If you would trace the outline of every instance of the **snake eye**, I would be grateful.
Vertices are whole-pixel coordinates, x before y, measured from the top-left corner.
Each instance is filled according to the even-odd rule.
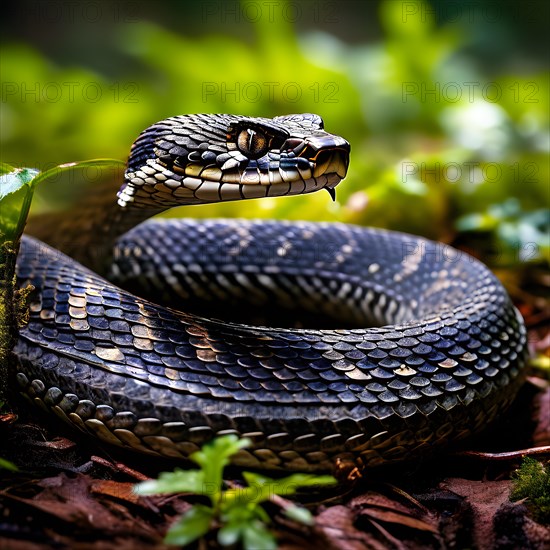
[[[249,128],[243,130],[238,134],[237,141],[238,149],[245,155],[250,158],[256,159],[262,157],[268,149],[269,145],[267,138],[264,134],[254,129]]]

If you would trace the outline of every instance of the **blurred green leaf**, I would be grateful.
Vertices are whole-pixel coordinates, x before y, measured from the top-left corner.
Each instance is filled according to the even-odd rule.
[[[269,530],[266,525],[271,521],[266,512],[261,507],[251,504],[244,506],[233,506],[223,512],[221,519],[223,524],[218,533],[218,541],[221,545],[225,545],[229,546],[241,540],[245,549],[253,550],[277,548],[275,537]]]
[[[165,538],[165,543],[182,546],[185,546],[207,534],[210,528],[211,523],[214,516],[214,510],[208,507],[198,504],[196,504],[172,525]]]
[[[4,469],[12,472],[16,472],[19,471],[18,467],[13,463],[12,462],[7,460],[0,457],[0,469]]]
[[[533,211],[524,211],[517,199],[511,198],[502,203],[490,205],[485,211],[462,216],[455,222],[459,231],[486,234],[493,242],[493,247],[497,253],[495,257],[496,263],[502,265],[511,265],[532,262],[545,262],[550,265],[550,209],[541,209]]]
[[[308,509],[298,506],[291,506],[285,509],[285,515],[291,519],[297,522],[301,523],[305,525],[310,526],[314,525],[314,518],[312,514]]]
[[[194,453],[188,457],[200,466],[204,476],[205,487],[202,494],[208,494],[214,505],[218,504],[223,478],[223,471],[226,465],[228,465],[230,457],[235,454],[241,449],[250,445],[251,441],[246,438],[240,439],[235,435],[226,435],[215,439],[203,446],[200,451]]]
[[[267,528],[266,526],[259,522],[251,522],[250,524],[246,525],[243,531],[243,545],[246,550],[276,550],[278,546],[274,536]]]
[[[250,488],[256,491],[256,495],[250,496],[249,502],[260,502],[267,499],[273,494],[280,495],[287,497],[293,495],[298,488],[309,487],[317,487],[323,485],[333,485],[337,483],[336,479],[333,476],[298,473],[279,479],[273,479],[263,475],[251,472],[243,472],[243,476]]]
[[[204,494],[205,486],[205,479],[204,472],[200,470],[182,470],[177,468],[172,472],[162,472],[156,480],[150,480],[137,484],[134,488],[135,494],[144,495],[182,493]]]

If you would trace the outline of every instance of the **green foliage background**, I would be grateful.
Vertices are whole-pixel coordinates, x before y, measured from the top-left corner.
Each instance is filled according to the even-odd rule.
[[[338,203],[332,204],[324,193],[308,196],[186,208],[185,216],[265,217],[338,221],[392,228],[450,241],[462,230],[488,239],[499,251],[489,259],[499,265],[548,258],[549,151],[549,77],[544,61],[544,38],[533,36],[526,49],[524,36],[540,33],[549,10],[546,2],[517,5],[475,1],[453,13],[441,2],[386,0],[379,2],[217,2],[21,2],[5,9],[0,71],[2,81],[0,154],[5,163],[44,169],[60,163],[99,157],[125,158],[135,136],[146,126],[165,117],[188,112],[229,112],[268,117],[291,112],[316,112],[323,116],[327,130],[345,137],[353,145],[349,176],[338,188]]]

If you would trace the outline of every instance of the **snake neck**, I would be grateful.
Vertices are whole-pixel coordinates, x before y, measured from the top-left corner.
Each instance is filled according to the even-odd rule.
[[[96,217],[91,224],[90,228],[84,231],[82,244],[77,241],[77,250],[73,245],[73,249],[66,252],[72,257],[87,267],[104,276],[112,263],[115,244],[119,237],[151,217],[159,213],[159,209],[122,208],[115,203],[105,209],[99,217],[96,210],[91,214]]]
[[[120,182],[102,182],[95,188],[93,193],[88,194],[71,204],[70,212],[66,210],[31,217],[27,226],[26,232],[66,254],[97,273],[104,275],[112,261],[115,242],[120,236],[139,224],[162,211],[159,207],[136,206],[130,202],[122,206],[117,202],[117,194],[120,188]]]

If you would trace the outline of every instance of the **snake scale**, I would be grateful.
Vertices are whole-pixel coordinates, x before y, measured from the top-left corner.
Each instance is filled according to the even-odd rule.
[[[370,467],[422,456],[483,429],[511,403],[523,379],[527,350],[524,322],[495,276],[480,262],[445,245],[407,234],[340,224],[266,221],[160,219],[139,223],[172,206],[306,193],[325,188],[331,193],[347,172],[350,146],[343,138],[324,132],[322,118],[305,113],[268,119],[229,115],[185,115],[162,120],[143,131],[132,146],[122,188],[92,199],[70,222],[50,225],[50,243],[72,254],[72,258],[34,238],[24,237],[18,262],[18,284],[34,284],[28,325],[22,329],[14,353],[16,358],[15,381],[19,391],[38,406],[106,442],[147,453],[183,459],[217,435],[232,433],[250,438],[253,445],[234,456],[234,464],[251,468],[328,472],[339,461]],[[291,318],[301,312],[330,319],[328,328],[270,328],[177,311],[177,306],[188,303],[205,312],[212,305],[237,313],[247,306],[267,314],[283,308]],[[90,233],[102,241],[94,247],[73,244]],[[144,296],[163,298],[163,306],[122,288],[141,288]]]

